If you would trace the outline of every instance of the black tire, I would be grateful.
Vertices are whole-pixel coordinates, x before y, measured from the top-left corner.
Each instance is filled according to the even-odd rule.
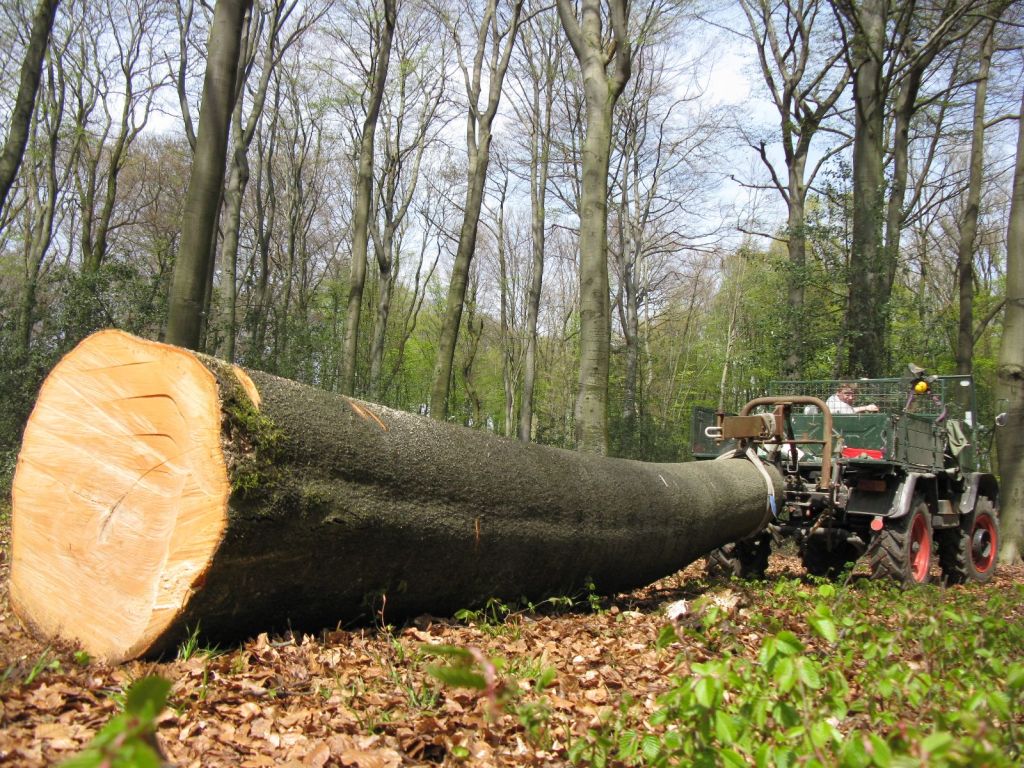
[[[710,578],[727,578],[760,579],[764,577],[768,566],[771,544],[771,534],[763,533],[754,538],[728,544],[709,553],[706,562],[706,572]]]
[[[959,529],[948,532],[940,541],[940,563],[945,583],[949,585],[965,583],[971,581],[984,584],[991,581],[996,571],[999,537],[999,519],[992,500],[979,495],[972,513],[964,517]]]
[[[831,579],[837,579],[849,563],[856,561],[858,557],[858,550],[846,542],[838,542],[830,550],[827,542],[818,538],[812,538],[805,542],[801,554],[802,564],[809,575]]]
[[[925,584],[929,582],[932,557],[935,549],[933,540],[930,509],[922,497],[916,497],[911,510],[905,518],[888,523],[870,542],[868,553],[872,578],[890,578],[904,585]]]

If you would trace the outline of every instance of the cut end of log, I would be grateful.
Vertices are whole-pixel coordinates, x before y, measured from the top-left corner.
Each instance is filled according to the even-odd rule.
[[[95,657],[114,662],[141,655],[178,615],[196,587],[200,586],[226,526],[230,487],[222,451],[218,384],[213,374],[189,352],[108,329],[87,338],[58,364],[43,386],[25,431],[13,486],[11,598],[16,612],[40,633],[77,643]]]

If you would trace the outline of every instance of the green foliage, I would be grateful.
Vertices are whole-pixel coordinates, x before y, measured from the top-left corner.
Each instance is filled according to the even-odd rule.
[[[198,622],[195,627],[187,631],[187,636],[179,645],[176,658],[180,661],[187,661],[193,658],[200,657],[210,658],[219,655],[221,652],[217,646],[205,647],[201,641],[201,626]]]
[[[524,615],[531,615],[541,612],[556,612],[572,610],[585,606],[592,612],[599,612],[602,608],[602,597],[596,593],[597,588],[593,580],[587,579],[582,590],[574,595],[553,595],[535,602],[523,598],[511,601],[505,601],[495,597],[488,598],[482,607],[477,609],[464,608],[455,612],[454,618],[467,624],[475,624],[491,632],[496,632],[509,629],[510,621]]]
[[[825,583],[814,593],[781,581],[771,595],[753,596],[753,605],[773,605],[780,614],[751,612],[741,627],[724,615],[707,614],[702,625],[685,631],[715,652],[711,660],[692,660],[685,651],[676,658],[677,672],[651,712],[627,700],[618,711],[569,747],[569,758],[579,765],[832,766],[855,768],[900,766],[1017,765],[1021,758],[1019,724],[1024,713],[1024,666],[1019,657],[1024,628],[1005,619],[1008,602],[1024,598],[1024,588],[1010,596],[955,590],[921,589],[907,594],[886,583],[862,582],[839,588]],[[806,615],[812,643],[805,645],[792,630],[779,626],[774,615]],[[657,640],[658,647],[669,648],[680,639],[675,628],[668,625]],[[769,630],[756,650],[747,647],[744,638],[762,630]]]
[[[26,676],[23,682],[23,686],[29,686],[45,671],[51,671],[55,672],[60,671],[61,667],[60,661],[52,655],[49,646],[39,656]]]
[[[124,702],[124,712],[110,720],[82,753],[62,764],[64,768],[159,768],[164,764],[155,744],[156,719],[166,706],[171,683],[161,677],[147,677],[134,682],[127,691]]]

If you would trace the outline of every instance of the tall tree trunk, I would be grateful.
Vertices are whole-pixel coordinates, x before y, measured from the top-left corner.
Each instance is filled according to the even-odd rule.
[[[393,260],[389,258],[386,262],[381,262],[378,258],[378,284],[379,288],[378,303],[371,341],[370,357],[369,390],[375,399],[380,399],[381,389],[381,378],[388,323],[390,315],[396,277]]]
[[[884,175],[884,120],[885,98],[882,79],[886,40],[887,0],[865,0],[859,4],[856,16],[857,28],[852,44],[855,124],[853,152],[853,213],[846,343],[848,351],[844,374],[860,376],[878,376],[882,374],[886,359],[886,332],[888,312],[888,295],[885,289],[888,273],[882,241],[885,182]]]
[[[489,156],[490,132],[481,136],[476,157],[470,160],[468,173],[470,177],[464,208],[465,212],[448,292],[445,311],[434,368],[429,412],[434,419],[447,420],[452,366],[466,299],[470,268],[475,251],[478,227]]]
[[[789,379],[796,379],[801,376],[805,360],[804,308],[807,278],[805,203],[806,199],[806,186],[804,180],[804,168],[806,156],[794,157],[789,168],[787,231],[787,247],[789,262],[789,274],[787,298],[787,352],[784,362],[784,376]]]
[[[350,283],[339,375],[339,390],[344,394],[354,394],[356,366],[363,292],[366,278],[369,235],[369,221],[373,199],[373,171],[376,128],[387,79],[392,41],[396,22],[396,0],[383,0],[384,16],[382,25],[378,32],[376,58],[370,86],[370,97],[362,127],[353,205],[353,232],[350,273]]]
[[[638,150],[635,131],[631,127],[626,129],[628,146],[623,147],[623,167],[617,226],[618,242],[615,255],[618,261],[619,281],[618,298],[620,323],[625,347],[625,365],[622,407],[622,436],[621,447],[625,456],[633,457],[636,449],[637,393],[639,353],[639,279],[637,273],[641,268],[641,241],[644,224],[644,215],[638,182],[639,168],[634,166],[635,154]]]
[[[805,216],[806,191],[824,160],[839,150],[837,146],[825,152],[814,165],[809,178],[805,178],[807,161],[815,138],[849,83],[849,66],[841,74],[838,67],[845,54],[828,27],[827,9],[823,3],[808,3],[803,0],[741,0],[740,5],[747,19],[751,34],[749,38],[757,52],[763,80],[773,100],[780,119],[779,132],[787,172],[784,184],[762,139],[752,142],[771,176],[772,182],[788,207],[786,238],[789,258],[787,308],[784,327],[787,354],[783,364],[784,377],[792,379],[801,377],[805,359],[804,302],[807,279]]]
[[[502,351],[502,374],[504,401],[503,405],[502,428],[504,436],[512,436],[515,432],[515,397],[517,378],[516,361],[516,344],[512,318],[515,301],[515,292],[509,264],[510,255],[505,230],[505,209],[508,181],[507,174],[500,188],[495,236],[499,270],[501,347]]]
[[[227,213],[222,255],[224,282],[224,328],[223,359],[230,363],[235,361],[235,347],[237,335],[237,267],[242,208],[242,204],[250,173],[246,153],[246,148],[240,147],[236,140],[234,150],[234,161],[229,172],[227,185],[224,193]],[[239,112],[241,99],[234,112]]]
[[[1007,240],[1006,296],[1002,337],[997,370],[996,397],[1000,408],[1005,408],[1007,422],[996,431],[1001,488],[1000,503],[1003,541],[1000,552],[1002,562],[1008,564],[1019,563],[1024,552],[1024,93],[1020,113],[1015,168]]]
[[[958,374],[968,375],[973,372],[974,340],[974,260],[984,167],[984,142],[987,87],[994,48],[995,22],[990,25],[982,44],[978,70],[974,106],[968,185],[963,213],[961,218],[958,248],[958,276],[959,310],[958,338],[956,352],[956,369]]]
[[[64,95],[60,81],[63,77],[53,71],[59,67],[50,69],[47,82],[32,129],[33,153],[34,162],[25,170],[26,182],[29,189],[27,197],[34,204],[23,211],[24,229],[22,250],[24,261],[22,294],[18,321],[19,359],[24,362],[28,361],[32,345],[32,335],[37,306],[39,280],[52,240],[60,190],[73,171],[70,165],[63,170],[63,176],[59,178],[57,169],[64,102]]]
[[[626,0],[607,0],[612,39],[607,42],[602,34],[601,0],[581,0],[579,22],[570,0],[557,0],[558,14],[582,70],[586,108],[586,132],[582,152],[582,180],[580,210],[580,357],[575,436],[577,447],[586,452],[606,454],[608,450],[608,382],[610,339],[610,308],[607,241],[607,193],[613,107],[629,79],[631,64],[631,45],[628,33],[628,6]]]
[[[520,398],[518,437],[523,442],[530,442],[533,434],[534,398],[537,370],[538,323],[544,268],[546,200],[550,162],[553,96],[556,67],[556,48],[542,38],[542,33],[526,39],[535,39],[544,51],[536,62],[531,57],[530,152],[531,265],[527,299],[522,391]]]
[[[475,252],[479,220],[490,157],[493,121],[500,103],[504,79],[519,27],[523,0],[511,0],[511,15],[507,29],[499,31],[495,0],[488,1],[479,30],[472,76],[461,59],[470,104],[466,130],[468,155],[467,186],[462,226],[448,291],[445,312],[434,365],[430,397],[430,416],[443,422],[447,418],[452,369],[469,279],[469,271]],[[487,40],[491,40],[487,75],[489,79],[486,106],[480,110],[479,98],[482,87],[482,64],[487,50]]]
[[[389,110],[384,127],[383,160],[378,183],[379,213],[370,221],[378,270],[378,303],[371,340],[370,353],[369,392],[373,400],[381,400],[384,354],[394,293],[401,262],[401,232],[418,186],[423,155],[431,143],[430,136],[439,107],[446,91],[445,64],[447,60],[443,49],[440,56],[442,77],[432,80],[427,86],[423,81],[415,82],[416,69],[402,66],[395,77],[397,107]],[[412,113],[414,99],[410,99],[410,84],[414,95],[422,99],[416,117],[419,123],[411,136],[403,130]],[[408,40],[398,39],[398,55],[405,61],[410,47],[416,48],[418,42],[415,35],[410,35]],[[412,302],[416,303],[419,284],[417,279]],[[429,237],[425,231],[420,236],[425,240]]]
[[[281,94],[281,86],[275,85],[274,104],[265,141],[261,130],[260,140],[257,144],[257,171],[255,201],[255,234],[259,263],[248,320],[249,334],[252,340],[253,359],[263,364],[268,358],[266,347],[266,337],[270,305],[269,288],[271,264],[270,256],[271,242],[277,219],[277,199],[274,167],[277,147]]]
[[[252,0],[217,0],[208,43],[208,61],[200,110],[199,130],[182,222],[182,239],[173,275],[170,295],[166,338],[171,343],[193,349],[198,347],[203,326],[203,309],[214,246],[214,239],[224,177],[231,115],[236,94],[235,85],[244,20]]]
[[[909,168],[910,129],[912,120],[917,110],[917,99],[925,66],[913,66],[906,74],[898,89],[892,108],[893,135],[892,142],[892,175],[885,214],[883,255],[886,272],[884,287],[887,296],[891,294],[899,261],[901,235],[905,218],[905,198]]]
[[[60,0],[39,0],[33,17],[28,43],[21,66],[19,86],[10,120],[8,132],[0,157],[0,212],[3,211],[9,191],[20,167],[29,136],[36,96],[41,78],[42,67]]]

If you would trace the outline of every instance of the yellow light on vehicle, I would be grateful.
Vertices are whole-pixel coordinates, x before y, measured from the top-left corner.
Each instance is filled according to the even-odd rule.
[[[918,380],[914,385],[914,391],[918,394],[926,394],[929,390],[929,386],[928,382],[923,380]]]

